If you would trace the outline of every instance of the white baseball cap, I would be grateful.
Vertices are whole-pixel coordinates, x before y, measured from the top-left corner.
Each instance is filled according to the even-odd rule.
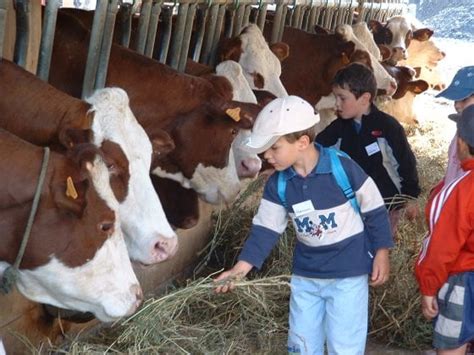
[[[257,153],[262,153],[268,149],[282,136],[307,129],[318,123],[320,119],[318,114],[316,114],[313,107],[305,100],[297,96],[288,96],[275,99],[265,106],[258,115],[252,129],[252,133],[243,144],[242,148],[250,152]]]

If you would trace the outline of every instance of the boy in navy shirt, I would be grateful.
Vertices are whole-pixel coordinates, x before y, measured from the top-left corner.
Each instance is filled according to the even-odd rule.
[[[407,140],[404,129],[395,118],[377,109],[373,102],[377,89],[376,81],[373,72],[363,64],[353,63],[339,70],[333,80],[333,92],[336,98],[336,110],[338,118],[316,136],[316,141],[324,146],[333,146],[351,156],[374,181],[383,197],[390,212],[390,217],[393,234],[396,234],[400,213],[404,207],[408,219],[414,219],[418,214],[418,208],[416,200],[421,191],[419,184],[415,157]],[[413,197],[407,204],[400,194]]]
[[[257,153],[264,152],[264,157],[276,170],[266,184],[259,209],[253,220],[252,228],[236,263],[232,269],[217,276],[216,292],[227,292],[235,286],[226,280],[245,276],[253,267],[260,268],[286,227],[289,215],[295,228],[297,240],[294,252],[291,288],[288,348],[289,353],[323,354],[326,341],[329,353],[350,354],[364,354],[367,333],[368,315],[368,274],[372,274],[369,283],[374,286],[380,285],[387,281],[389,274],[388,248],[393,246],[387,211],[382,198],[374,182],[356,163],[346,156],[340,157],[340,162],[355,193],[358,209],[354,208],[336,179],[330,157],[329,149],[313,143],[316,125],[319,120],[311,105],[299,97],[291,96],[273,100],[261,112],[257,118],[252,133],[244,147]],[[279,179],[285,180],[285,189],[281,191]]]

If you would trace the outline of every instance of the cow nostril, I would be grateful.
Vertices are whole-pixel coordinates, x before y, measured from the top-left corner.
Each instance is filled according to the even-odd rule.
[[[112,222],[102,222],[104,223],[100,223],[99,226],[100,231],[101,231],[109,235],[110,235],[113,233],[114,229],[114,223]]]
[[[246,172],[247,170],[248,172],[249,168],[245,162],[243,161],[242,160],[241,165]]]

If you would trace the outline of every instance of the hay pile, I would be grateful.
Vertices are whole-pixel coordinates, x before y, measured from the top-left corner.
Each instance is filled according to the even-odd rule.
[[[239,281],[233,294],[214,295],[212,276],[233,265],[250,226],[262,188],[264,179],[258,179],[249,186],[232,207],[214,216],[215,227],[212,240],[207,247],[201,262],[196,268],[192,280],[175,284],[164,296],[148,300],[134,316],[111,327],[103,328],[94,335],[73,340],[65,347],[55,350],[60,353],[79,354],[101,352],[138,353],[183,353],[286,353],[286,342],[289,290],[288,286],[294,237],[294,231],[289,227],[260,273],[250,273],[247,280]],[[426,230],[422,212],[416,222],[401,221],[396,247],[391,253],[391,280],[384,286],[371,290],[369,339],[387,345],[394,345],[406,349],[429,348],[431,337],[431,325],[422,318],[420,310],[420,300],[412,268]],[[419,200],[421,212],[424,206],[428,191],[443,175],[446,162],[447,141],[436,136],[440,125],[424,122],[424,130],[411,130],[409,140],[417,156],[423,193]]]

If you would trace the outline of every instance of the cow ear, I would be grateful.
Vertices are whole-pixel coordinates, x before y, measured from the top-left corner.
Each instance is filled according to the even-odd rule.
[[[330,34],[329,30],[328,30],[323,27],[318,25],[314,25],[314,26],[313,30],[315,34],[324,35],[328,35]]]
[[[91,129],[69,128],[60,129],[58,137],[61,144],[67,149],[69,149],[79,144],[92,142],[93,134]]]
[[[263,109],[257,104],[232,101],[225,109],[226,114],[235,121],[238,123],[239,128],[246,129],[251,129],[259,112]]]
[[[278,42],[269,45],[270,50],[271,50],[280,61],[281,62],[286,59],[289,55],[289,45],[283,42]]]
[[[89,183],[87,179],[81,180],[75,180],[70,176],[68,176],[64,183],[58,185],[53,188],[53,199],[57,207],[64,212],[75,215],[80,218],[82,216],[84,209],[86,205],[85,196]]]
[[[268,91],[264,90],[253,90],[253,92],[257,100],[258,104],[262,107],[266,106],[267,104],[277,98],[274,94]]]
[[[169,153],[175,149],[175,145],[174,141],[169,134],[165,131],[161,129],[157,128],[152,132],[148,132],[152,146],[152,155],[153,159],[161,159]]]
[[[371,20],[368,22],[368,26],[372,33],[377,33],[381,31],[383,27],[383,24],[380,22],[376,20]]]
[[[417,81],[412,81],[408,83],[409,90],[415,94],[419,94],[425,91],[429,88],[429,84],[424,80],[415,80]]]
[[[227,60],[233,60],[239,62],[242,51],[242,43],[239,37],[228,39],[223,39],[219,46],[218,55],[220,62]]]
[[[382,62],[385,61],[391,57],[391,52],[390,48],[385,45],[381,44],[377,44],[378,47],[380,51],[382,59]]]
[[[413,39],[415,39],[419,41],[426,41],[430,39],[434,32],[434,31],[428,28],[423,28],[421,29],[415,30],[413,33]]]

